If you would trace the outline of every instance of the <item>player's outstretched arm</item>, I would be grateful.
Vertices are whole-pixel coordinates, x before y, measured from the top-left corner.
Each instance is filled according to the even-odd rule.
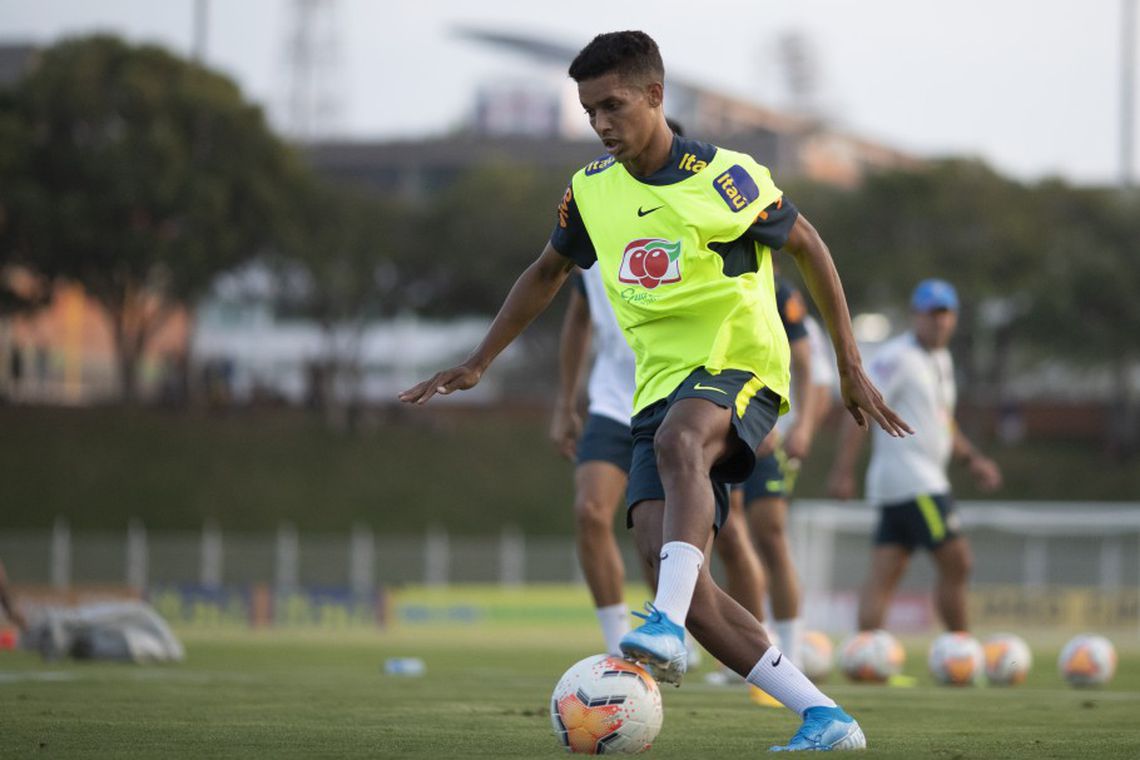
[[[578,439],[581,433],[582,423],[577,407],[580,385],[592,336],[592,326],[587,298],[574,287],[561,328],[559,350],[559,386],[554,405],[549,436],[561,455],[568,460],[574,461]]]
[[[853,333],[849,312],[840,280],[828,248],[810,222],[801,214],[797,218],[783,250],[792,255],[813,299],[819,308],[835,348],[844,404],[859,426],[865,428],[868,416],[880,425],[888,434],[897,437],[913,433],[909,425],[888,406],[863,369],[859,352]]]
[[[574,264],[572,260],[561,255],[548,243],[538,259],[527,268],[516,281],[480,344],[462,364],[437,373],[432,377],[399,394],[399,399],[406,403],[423,404],[436,394],[446,395],[458,390],[466,390],[475,386],[494,358],[522,333],[532,320],[546,308],[565,281]]]

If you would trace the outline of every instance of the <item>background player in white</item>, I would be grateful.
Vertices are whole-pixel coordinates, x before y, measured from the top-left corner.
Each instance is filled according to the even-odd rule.
[[[935,606],[948,631],[968,630],[966,590],[972,562],[968,541],[959,533],[946,470],[951,457],[967,465],[981,488],[989,491],[1001,486],[999,466],[979,452],[958,427],[954,419],[956,391],[952,358],[947,348],[957,325],[959,303],[955,288],[943,280],[930,279],[919,283],[911,297],[912,330],[887,342],[868,365],[870,374],[887,402],[914,425],[915,436],[894,439],[874,433],[872,453],[866,480],[866,499],[880,508],[880,519],[875,535],[870,572],[860,598],[858,626],[862,630],[882,628],[891,597],[907,566],[912,553],[919,545],[930,551],[937,569]],[[854,467],[865,432],[853,425],[844,425],[839,451],[831,476],[831,492],[837,498],[852,498],[855,490]]]
[[[562,328],[560,346],[560,381],[549,434],[562,455],[575,462],[575,529],[579,562],[592,596],[608,653],[620,655],[619,641],[630,630],[629,611],[623,596],[624,566],[613,528],[615,513],[623,503],[632,453],[630,426],[635,385],[634,356],[621,333],[602,284],[598,267],[579,271],[578,287],[572,289]],[[588,416],[584,429],[577,407],[579,388],[592,337],[596,350],[588,384]]]
[[[726,534],[739,523],[747,525],[763,563],[762,583],[755,588],[742,587],[740,596],[730,581],[729,590],[734,598],[764,621],[763,599],[767,593],[772,616],[771,629],[783,652],[800,666],[800,643],[802,638],[801,595],[788,532],[789,503],[801,462],[809,453],[815,432],[831,405],[836,382],[833,357],[828,343],[821,330],[808,314],[798,291],[778,279],[777,284],[777,305],[791,348],[792,408],[790,413],[780,418],[765,447],[771,447],[771,453],[759,452],[756,468],[746,482],[733,487],[730,516],[722,533]],[[772,704],[755,690],[752,697],[760,704]]]

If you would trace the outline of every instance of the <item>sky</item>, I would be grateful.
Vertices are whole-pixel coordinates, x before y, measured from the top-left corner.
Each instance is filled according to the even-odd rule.
[[[339,133],[352,138],[377,139],[440,134],[463,122],[480,84],[529,75],[527,60],[459,38],[453,31],[458,24],[525,33],[580,47],[598,32],[640,27],[658,40],[669,73],[775,107],[789,103],[778,52],[780,39],[792,33],[807,41],[816,70],[818,108],[834,126],[924,156],[957,155],[981,158],[1011,176],[1030,181],[1055,175],[1083,184],[1117,182],[1120,176],[1121,3],[1126,0],[1095,0],[1081,4],[1058,0],[957,0],[953,3],[909,0],[798,0],[778,3],[761,0],[646,1],[580,0],[555,4],[523,0],[486,0],[476,3],[447,0],[322,0],[332,4],[337,43],[334,85]],[[157,42],[187,55],[192,48],[194,0],[0,0],[0,40],[48,44],[62,36],[109,30],[137,42]],[[235,78],[281,124],[289,81],[286,50],[295,0],[210,0],[206,62]]]

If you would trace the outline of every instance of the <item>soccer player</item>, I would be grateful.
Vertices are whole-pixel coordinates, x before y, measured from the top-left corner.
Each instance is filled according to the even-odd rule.
[[[579,562],[594,601],[607,652],[620,655],[619,641],[629,630],[629,610],[623,599],[624,565],[613,530],[613,517],[625,493],[632,456],[632,438],[630,428],[635,387],[635,358],[618,325],[597,267],[580,270],[565,313],[560,336],[560,378],[549,435],[562,456],[576,462],[574,508]],[[763,580],[761,565],[742,516],[730,515],[715,544],[726,570],[730,591],[737,600],[755,597],[762,602]],[[587,385],[588,415],[584,427],[577,409],[580,382],[592,339],[597,349]],[[678,136],[684,136],[679,123],[667,118],[668,127]],[[651,568],[645,567],[648,584],[654,586]],[[689,650],[689,666],[696,660],[696,650]]]
[[[0,561],[0,609],[2,609],[10,621],[22,632],[26,632],[27,628],[26,621],[11,595],[8,580],[3,563]]]
[[[788,347],[776,311],[770,250],[783,247],[795,260],[823,316],[836,346],[845,404],[861,425],[871,418],[893,435],[907,435],[910,427],[887,406],[863,370],[839,279],[827,247],[814,229],[773,184],[767,170],[746,155],[674,136],[663,116],[664,68],[655,42],[641,31],[599,34],[574,58],[569,74],[578,84],[579,100],[608,154],[576,172],[563,198],[551,242],[517,280],[485,336],[468,359],[401,393],[402,402],[424,404],[434,396],[474,387],[493,359],[548,305],[576,263],[587,269],[597,262],[618,322],[636,357],[632,464],[627,492],[628,516],[639,552],[657,574],[657,593],[643,624],[621,639],[623,654],[648,664],[662,681],[679,683],[686,668],[685,625],[713,656],[802,716],[804,724],[783,750],[844,749],[866,746],[861,729],[769,642],[760,623],[715,584],[704,559],[724,512],[717,509],[713,485],[743,480],[752,470],[756,450],[788,402]]]
[[[579,561],[592,596],[608,653],[620,655],[619,642],[629,630],[629,611],[623,596],[624,566],[613,528],[614,515],[626,488],[632,456],[631,417],[634,388],[635,358],[619,329],[597,268],[583,270],[572,293],[562,327],[560,343],[560,379],[549,434],[562,455],[576,462],[574,475],[576,539]],[[592,336],[596,345],[595,360],[588,379],[588,415],[584,428],[577,409],[579,385]]]
[[[779,422],[794,418],[789,426],[770,435],[770,452],[758,457],[755,467],[746,481],[733,487],[730,520],[736,515],[747,521],[768,579],[767,585],[773,617],[772,630],[784,654],[799,667],[799,644],[802,626],[799,616],[800,591],[787,532],[788,496],[791,490],[800,460],[805,457],[810,446],[816,414],[814,407],[817,396],[813,389],[813,359],[811,343],[805,322],[807,313],[799,292],[781,280],[776,281],[777,309],[790,346],[793,414],[784,416]],[[764,588],[735,590],[730,582],[729,593],[760,620],[765,619],[762,605]]]
[[[889,603],[916,547],[929,550],[937,569],[935,595],[936,609],[948,631],[968,630],[966,590],[972,562],[968,541],[959,532],[946,470],[951,457],[967,465],[981,488],[989,491],[1001,486],[1001,472],[997,465],[978,451],[955,424],[956,388],[951,354],[947,348],[956,327],[959,303],[954,287],[943,280],[931,279],[920,282],[911,295],[911,330],[885,344],[875,356],[869,370],[888,402],[902,411],[918,433],[904,440],[875,433],[866,481],[866,499],[879,507],[879,523],[875,532],[870,571],[861,595],[857,622],[861,631],[882,628]],[[831,494],[844,499],[854,496],[854,468],[864,436],[859,429],[849,425],[844,428],[830,480]]]

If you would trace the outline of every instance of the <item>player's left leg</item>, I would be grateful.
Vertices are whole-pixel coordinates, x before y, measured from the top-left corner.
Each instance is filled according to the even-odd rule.
[[[960,535],[945,541],[932,551],[937,570],[937,579],[935,589],[935,605],[942,620],[948,631],[967,631],[969,627],[967,596],[968,583],[973,563],[972,552],[966,538]]]
[[[813,684],[775,647],[771,645],[760,622],[716,585],[706,564],[699,567],[687,624],[694,635],[709,652],[758,687],[803,717],[801,728],[788,744],[771,748],[777,750],[859,749],[867,745],[859,724]],[[664,503],[657,501],[642,501],[631,510],[635,539],[639,551],[647,560],[660,566],[663,530],[666,519]],[[704,554],[711,548],[710,542],[705,544]]]

